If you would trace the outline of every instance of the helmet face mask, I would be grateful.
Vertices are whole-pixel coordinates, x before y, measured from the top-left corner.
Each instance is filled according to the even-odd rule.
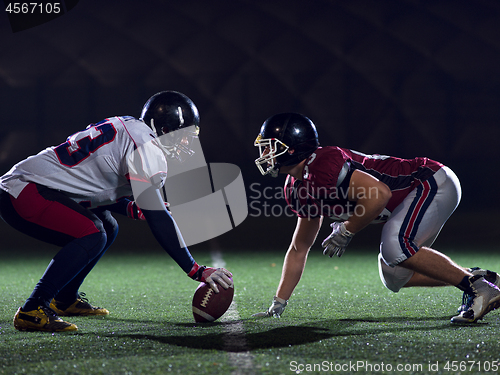
[[[259,147],[259,151],[260,157],[254,161],[262,175],[270,175],[273,177],[277,177],[278,173],[279,173],[280,165],[277,161],[278,157],[284,154],[288,151],[289,147],[278,139],[274,138],[263,139],[260,133],[254,143],[254,145]]]
[[[176,160],[182,162],[188,157],[192,156],[195,152],[190,146],[195,138],[198,138],[199,130],[199,126],[192,125],[192,126],[166,133],[157,137],[161,147],[167,157],[172,160]]]
[[[310,119],[303,115],[296,113],[282,113],[270,117],[264,122],[254,143],[255,146],[259,147],[259,155],[261,156],[254,161],[262,175],[270,175],[273,177],[277,177],[282,166],[293,166],[298,164],[303,160],[309,157],[319,146],[318,136],[315,125]]]
[[[198,137],[199,131],[199,114],[197,108],[190,98],[183,94],[175,91],[162,91],[149,98],[142,110],[140,119],[150,126],[163,149],[168,159],[174,159],[182,162],[188,157],[195,153],[189,146],[193,138]]]

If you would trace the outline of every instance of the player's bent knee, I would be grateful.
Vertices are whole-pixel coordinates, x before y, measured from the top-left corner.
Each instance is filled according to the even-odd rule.
[[[403,287],[406,285],[411,278],[413,276],[414,272],[408,269],[398,266],[390,267],[384,260],[381,254],[379,254],[378,259],[379,275],[382,282],[386,288],[396,293]]]
[[[105,232],[97,232],[78,239],[76,240],[81,247],[84,248],[88,255],[90,261],[99,255],[105,247],[107,240],[107,236]]]
[[[111,242],[115,239],[118,234],[119,230],[119,226],[117,221],[110,214],[109,216],[104,223],[104,228],[109,241],[110,240],[112,241]]]

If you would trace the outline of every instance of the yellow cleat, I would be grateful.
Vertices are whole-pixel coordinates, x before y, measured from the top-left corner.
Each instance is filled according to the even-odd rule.
[[[60,316],[79,316],[102,315],[108,315],[109,311],[104,308],[94,306],[89,303],[84,293],[79,293],[80,296],[75,302],[68,306],[64,304],[53,299],[50,304],[50,308],[56,312]]]
[[[22,331],[37,331],[58,332],[77,331],[78,327],[74,324],[66,322],[59,318],[55,312],[48,308],[40,305],[36,310],[26,311],[28,312],[22,311],[20,307],[14,317],[13,321],[15,329]]]

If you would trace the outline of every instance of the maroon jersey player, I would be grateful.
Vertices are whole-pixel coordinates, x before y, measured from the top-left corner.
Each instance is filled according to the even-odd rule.
[[[461,197],[461,187],[458,179],[451,169],[436,161],[423,157],[405,159],[381,155],[368,155],[355,151],[337,147],[319,147],[318,137],[315,125],[309,118],[297,113],[283,113],[272,116],[265,121],[255,142],[259,148],[260,156],[255,162],[262,174],[275,177],[280,173],[288,175],[285,184],[285,197],[289,206],[298,216],[296,229],[285,257],[280,283],[271,305],[267,311],[254,315],[280,317],[303,273],[308,253],[316,238],[324,218],[332,219],[332,233],[322,242],[323,254],[341,257],[353,236],[371,223],[383,223],[378,261],[381,280],[388,289],[397,292],[403,287],[420,286],[455,286],[464,292],[464,303],[456,316],[450,320],[454,323],[468,323],[476,321],[500,305],[500,278],[495,272],[479,269],[467,269],[458,265],[445,255],[430,247],[444,224],[457,207]]]

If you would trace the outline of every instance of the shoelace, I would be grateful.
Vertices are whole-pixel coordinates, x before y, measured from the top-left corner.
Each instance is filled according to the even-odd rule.
[[[55,311],[54,311],[50,308],[44,306],[40,306],[40,307],[44,313],[48,316],[53,316],[58,317],[58,316]]]
[[[471,295],[464,292],[463,294],[462,301],[462,305],[465,306],[465,310],[463,311],[467,311],[472,305],[472,303],[474,299],[474,295]]]
[[[90,303],[88,299],[87,297],[86,299],[86,294],[83,292],[79,292],[79,298],[89,306],[90,308],[95,309],[100,309],[100,307],[95,307],[92,305]]]
[[[89,303],[88,298],[86,298],[86,294],[83,292],[79,292],[78,295],[79,293],[79,298],[85,302]]]

